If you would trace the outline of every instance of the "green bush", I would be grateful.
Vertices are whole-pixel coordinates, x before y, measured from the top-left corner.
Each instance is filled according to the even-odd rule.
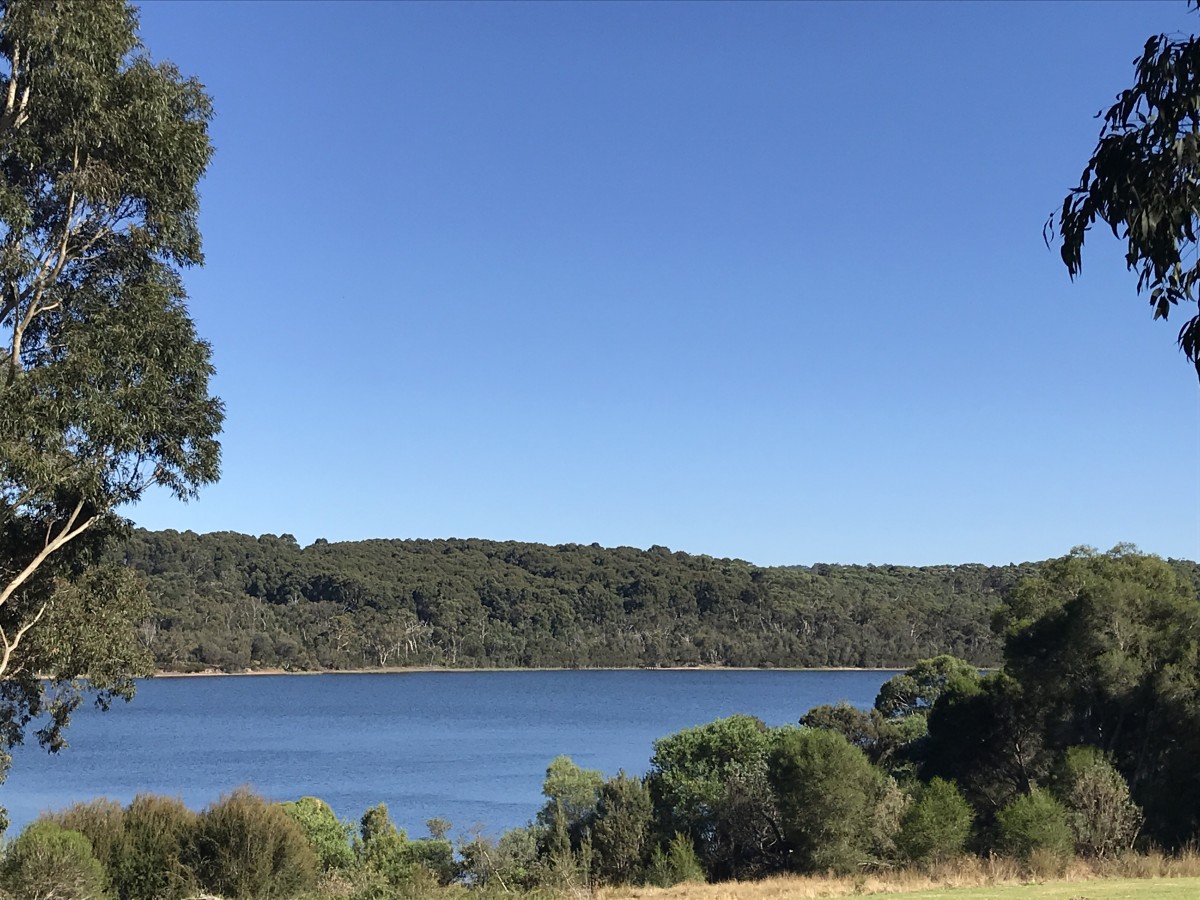
[[[1142,810],[1131,800],[1128,784],[1106,755],[1095,747],[1076,747],[1068,750],[1059,780],[1059,796],[1068,810],[1078,852],[1085,856],[1100,858],[1113,856],[1131,849],[1142,824]]]
[[[193,869],[204,889],[232,900],[270,900],[290,897],[313,888],[317,879],[317,857],[300,827],[285,811],[246,789],[238,789],[205,810],[200,816],[192,852]]]
[[[316,854],[320,867],[326,871],[346,868],[354,863],[355,857],[350,842],[354,829],[350,823],[340,820],[329,806],[316,797],[303,797],[296,801],[281,804],[282,809],[299,825]]]
[[[1048,855],[1061,858],[1074,853],[1074,839],[1068,820],[1067,810],[1048,792],[1036,788],[1030,793],[1019,797],[1000,810],[996,818],[1001,849],[1029,863],[1036,853],[1041,857]]]
[[[690,836],[705,870],[714,881],[755,877],[775,865],[767,849],[777,845],[779,811],[767,774],[767,760],[776,733],[753,716],[737,715],[681,731],[655,742],[647,783],[653,803],[655,842],[665,846],[677,832]]]
[[[849,743],[843,735],[834,731],[807,728],[781,734],[770,754],[768,765],[768,778],[777,796],[782,822],[782,829],[794,852],[794,866],[803,871],[833,871],[845,874],[873,861],[876,848],[888,838],[876,825],[878,803],[890,794],[884,775],[873,767],[863,752]]]
[[[179,799],[149,794],[138,794],[125,810],[123,818],[124,834],[120,856],[115,866],[110,864],[110,873],[114,887],[121,900],[178,900],[193,895],[197,886],[196,876],[187,862],[190,847],[196,839],[200,817]]]
[[[595,854],[595,875],[600,882],[610,884],[631,884],[640,879],[646,864],[653,816],[652,801],[648,790],[641,778],[628,776],[622,771],[615,777],[604,782],[600,788],[592,837]]]
[[[935,777],[921,792],[902,817],[897,843],[904,858],[913,863],[924,864],[943,861],[961,855],[971,832],[974,812],[954,783]]]
[[[30,825],[7,849],[0,867],[0,886],[20,900],[103,900],[107,897],[105,869],[94,855],[89,841],[83,834],[63,828],[55,822],[44,820]]]
[[[85,803],[78,803],[46,817],[67,830],[81,832],[89,841],[93,854],[105,869],[110,887],[117,893],[115,874],[125,852],[125,834],[124,811],[119,802],[106,799],[98,799]]]
[[[686,882],[704,883],[706,879],[705,871],[692,842],[687,836],[676,832],[665,853],[660,847],[654,850],[647,873],[647,882],[663,888]]]
[[[360,821],[361,842],[358,846],[358,856],[364,867],[380,874],[392,886],[401,886],[413,876],[414,863],[406,834],[395,826],[391,819],[386,805],[381,803],[365,812]]]
[[[458,874],[458,868],[455,862],[453,845],[448,840],[435,838],[413,840],[409,842],[409,854],[414,863],[430,873],[438,884],[445,886],[450,884]]]
[[[533,826],[508,830],[495,842],[480,833],[461,844],[462,872],[468,884],[487,890],[497,887],[505,893],[536,888],[543,878],[543,868],[538,855],[541,829]]]

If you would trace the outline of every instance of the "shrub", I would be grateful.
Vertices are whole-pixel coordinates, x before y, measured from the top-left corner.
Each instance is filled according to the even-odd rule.
[[[192,854],[195,870],[203,887],[208,891],[233,900],[270,900],[289,897],[314,887],[316,882],[317,858],[299,825],[279,807],[243,788],[223,797],[200,815]]]
[[[124,811],[119,802],[106,799],[99,799],[84,803],[79,803],[46,817],[65,829],[80,832],[89,840],[93,854],[105,869],[110,885],[115,888],[115,875],[125,851],[125,834]]]
[[[339,819],[330,807],[316,797],[303,797],[296,801],[281,804],[282,809],[298,824],[315,852],[320,866],[323,870],[342,869],[353,864],[355,857],[350,842],[354,829],[352,825]]]
[[[192,895],[197,885],[195,874],[186,862],[190,847],[197,836],[199,815],[185,806],[181,799],[149,794],[138,794],[123,813],[124,836],[119,859],[110,869],[113,885],[122,900],[177,900]]]
[[[49,817],[64,828],[78,831],[88,838],[94,854],[104,867],[111,891],[122,900],[176,900],[192,894],[196,886],[194,875],[184,862],[186,851],[194,837],[198,817],[179,800],[155,795],[139,794],[125,810],[115,801],[103,799],[74,805]]]
[[[899,854],[897,842],[903,817],[911,804],[911,798],[892,777],[879,772],[874,781],[874,789],[868,800],[869,807],[868,828],[870,862],[875,865],[886,865],[897,861]]]
[[[1141,809],[1131,800],[1127,782],[1102,752],[1092,747],[1076,747],[1068,750],[1060,780],[1060,796],[1068,810],[1078,852],[1086,857],[1102,858],[1115,855],[1132,847],[1142,823]]]
[[[65,829],[53,821],[43,820],[30,825],[8,848],[0,867],[0,885],[20,900],[101,900],[106,897],[104,868],[94,855],[89,840],[79,832]]]
[[[440,895],[441,891],[433,874],[418,867],[408,879],[399,885],[393,884],[377,871],[360,867],[330,871],[322,881],[319,892],[313,900],[338,897],[348,900],[426,900]]]
[[[450,884],[458,874],[458,868],[455,862],[453,846],[449,841],[443,838],[431,838],[410,841],[408,845],[410,857],[416,865],[430,874],[438,884],[444,886]]]
[[[628,776],[622,771],[615,777],[604,782],[600,789],[592,835],[595,856],[595,871],[598,881],[611,884],[629,884],[639,879],[645,867],[653,813],[650,794],[642,779]]]
[[[359,859],[365,869],[379,875],[391,888],[401,888],[407,894],[426,892],[439,884],[448,885],[459,872],[453,857],[453,845],[442,837],[409,841],[405,832],[394,825],[384,803],[365,811],[360,824],[361,840],[357,845]]]
[[[539,830],[535,827],[509,829],[497,841],[493,841],[480,833],[460,844],[462,871],[469,885],[487,889],[497,885],[505,894],[519,890],[531,890],[539,885],[543,872],[538,856]]]
[[[897,841],[900,851],[907,860],[922,865],[945,861],[961,854],[970,835],[974,814],[972,809],[954,783],[935,777],[920,793],[901,819],[901,828]]]
[[[599,790],[603,780],[600,771],[582,769],[567,756],[560,756],[552,760],[547,769],[542,792],[549,800],[538,814],[538,823],[553,831],[557,826],[565,830],[569,835],[572,845],[577,845],[583,828],[594,814]]]
[[[667,887],[686,882],[704,883],[706,879],[705,871],[692,842],[687,836],[681,833],[676,833],[670,842],[665,854],[661,848],[656,848],[652,854],[647,876],[648,883],[661,887]]]
[[[764,851],[774,845],[780,819],[776,798],[767,776],[767,761],[776,733],[755,717],[736,715],[693,728],[683,730],[655,742],[651,770],[646,779],[654,809],[656,842],[666,845],[677,832],[689,836],[709,876],[716,880],[754,877],[777,862]]]
[[[839,733],[823,729],[804,729],[781,734],[769,758],[768,777],[778,799],[784,834],[794,849],[795,865],[802,870],[817,871],[828,869],[845,874],[872,860],[872,851],[883,835],[873,833],[876,805],[888,792],[883,789],[884,776],[872,766],[862,751],[852,745]]]
[[[408,845],[406,834],[395,826],[391,819],[386,805],[381,803],[365,812],[360,821],[361,842],[358,847],[359,857],[365,867],[378,873],[391,885],[400,886],[410,879],[413,874],[414,863]]]
[[[1070,855],[1074,850],[1074,843],[1066,809],[1051,794],[1036,788],[1031,793],[1018,797],[997,813],[997,823],[1000,843],[1003,850],[1029,863],[1035,851],[1044,851],[1038,856],[1043,856],[1047,853],[1062,857]]]

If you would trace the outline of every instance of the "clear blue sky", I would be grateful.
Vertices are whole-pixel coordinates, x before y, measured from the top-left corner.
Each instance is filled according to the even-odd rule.
[[[1173,3],[145,3],[141,31],[150,52],[201,78],[215,99],[215,157],[202,191],[207,267],[187,273],[192,310],[220,370],[214,387],[227,404],[222,480],[186,506],[156,495],[128,511],[144,527],[293,534],[303,543],[379,537],[460,537],[667,547],[764,563],[1008,563],[1128,540],[1162,556],[1200,556],[1200,386],[1173,341],[1179,322],[1153,322],[1113,239],[1095,233],[1077,284],[1042,242],[1042,223],[1078,178],[1098,135],[1094,115],[1133,79],[1131,62],[1150,33],[1200,29],[1200,18]]]

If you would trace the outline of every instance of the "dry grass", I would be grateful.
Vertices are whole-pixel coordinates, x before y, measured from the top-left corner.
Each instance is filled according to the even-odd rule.
[[[1132,854],[1116,859],[1099,861],[1036,859],[1027,865],[1002,857],[979,858],[968,857],[923,871],[895,870],[846,877],[824,876],[780,876],[754,882],[729,882],[714,884],[683,884],[670,888],[629,887],[597,889],[595,900],[789,900],[887,894],[911,895],[912,900],[933,896],[955,898],[947,889],[977,889],[963,892],[963,899],[999,896],[993,888],[1012,888],[1012,900],[1039,897],[1060,897],[1064,900],[1100,900],[1131,896],[1123,885],[1136,885],[1135,896],[1152,898],[1146,879],[1188,879],[1171,886],[1163,895],[1182,899],[1200,897],[1200,853],[1188,851],[1175,857],[1158,853]],[[1051,892],[1020,890],[1020,886],[1044,885],[1050,881],[1057,883]],[[1072,890],[1072,886],[1081,887],[1084,882],[1093,882],[1086,890]],[[1005,889],[1001,895],[1008,898],[1010,891]]]

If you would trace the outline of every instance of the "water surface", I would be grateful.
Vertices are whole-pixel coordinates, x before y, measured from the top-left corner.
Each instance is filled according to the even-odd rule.
[[[103,795],[127,803],[139,790],[178,796],[198,810],[236,786],[247,784],[274,800],[318,795],[343,817],[357,819],[366,808],[385,801],[397,823],[416,836],[424,833],[423,821],[434,816],[450,819],[459,834],[478,824],[492,833],[530,821],[542,803],[541,784],[548,762],[560,753],[607,774],[646,772],[655,738],[736,713],[754,714],[770,725],[793,723],[812,706],[843,700],[868,707],[890,671],[635,671],[431,672],[294,676],[163,678],[140,682],[136,699],[105,714],[81,709],[68,731],[69,748],[52,757],[35,746],[18,748],[9,780],[0,787],[0,798],[16,829],[45,811]]]

